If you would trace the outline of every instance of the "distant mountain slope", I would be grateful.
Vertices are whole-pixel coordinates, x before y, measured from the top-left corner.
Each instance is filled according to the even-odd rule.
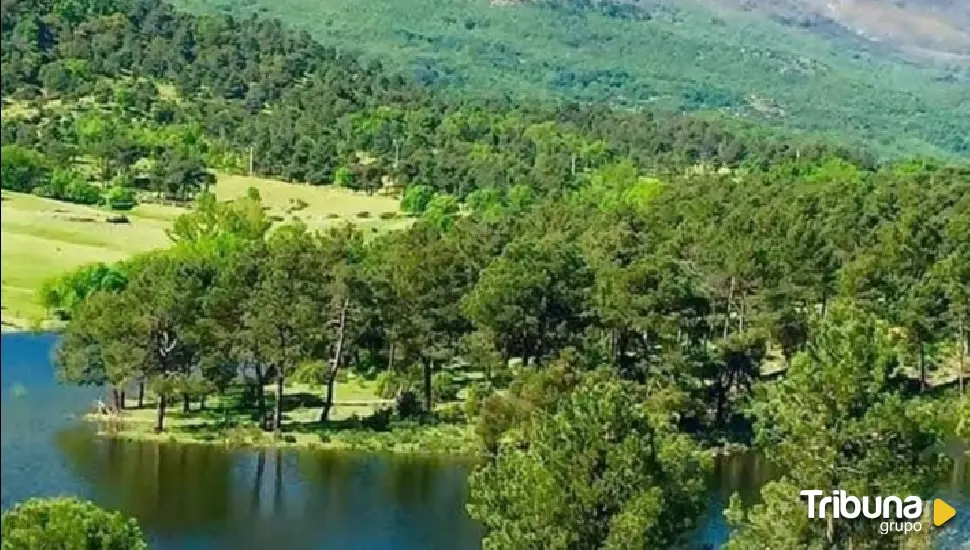
[[[918,60],[928,60],[966,64],[970,63],[970,1],[964,0],[726,0],[740,9],[763,12],[782,24],[792,24],[807,28],[825,29],[829,24],[836,24],[868,40],[887,44]],[[708,0],[710,4],[725,5],[725,0]]]
[[[465,93],[504,93],[526,97],[562,96],[583,101],[605,101],[633,106],[651,103],[672,110],[713,110],[766,119],[789,128],[827,133],[847,141],[863,141],[884,155],[917,154],[970,156],[970,68],[959,63],[923,65],[907,62],[851,29],[849,23],[816,14],[816,0],[645,0],[618,4],[592,0],[539,0],[524,3],[500,0],[176,0],[176,4],[188,10],[229,12],[242,15],[261,13],[305,29],[324,44],[355,51],[402,70],[429,85],[460,88]],[[830,0],[839,5],[870,3],[896,7],[892,0]],[[946,5],[945,0],[921,0],[929,14],[933,5]],[[768,12],[764,6],[786,4],[792,9]],[[807,24],[794,17],[796,7],[809,19]]]

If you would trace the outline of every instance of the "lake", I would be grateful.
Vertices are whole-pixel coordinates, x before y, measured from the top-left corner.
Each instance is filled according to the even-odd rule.
[[[99,438],[77,418],[100,395],[97,389],[60,386],[55,382],[50,357],[54,334],[4,334],[0,343],[2,446],[0,493],[3,509],[32,496],[78,495],[137,518],[156,549],[334,548],[415,550],[479,548],[482,530],[464,511],[468,464],[453,460],[285,450],[227,450],[215,446],[142,443]],[[742,455],[720,460],[714,476],[709,509],[694,540],[698,546],[721,543],[727,535],[722,513],[728,495],[737,490],[750,500],[773,472],[757,455]],[[970,490],[970,469],[965,461],[956,468],[944,491],[948,501],[965,510]],[[958,514],[959,524],[946,529],[939,548],[957,548],[970,537],[970,514]]]

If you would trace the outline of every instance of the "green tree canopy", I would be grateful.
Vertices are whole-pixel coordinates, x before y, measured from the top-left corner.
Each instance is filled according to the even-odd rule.
[[[45,499],[32,499],[18,504],[3,513],[2,520],[3,548],[30,550],[146,550],[148,546],[136,520],[125,518],[122,514],[103,509],[90,502],[66,497]]]
[[[538,411],[532,420],[527,441],[501,447],[493,462],[477,469],[470,477],[470,513],[488,528],[484,548],[611,549],[668,548],[680,542],[703,508],[706,475],[712,462],[689,437],[676,431],[673,422],[674,398],[663,391],[647,392],[606,372],[593,373],[552,412]]]
[[[895,387],[896,351],[892,346],[888,327],[866,313],[840,303],[813,330],[813,338],[806,351],[796,356],[786,377],[777,383],[764,385],[755,407],[757,443],[769,459],[786,473],[781,480],[769,483],[762,490],[763,502],[745,513],[736,497],[727,515],[737,529],[728,548],[746,549],[751,547],[792,548],[885,548],[902,541],[902,533],[880,534],[877,522],[809,520],[804,505],[797,500],[799,490],[843,490],[852,495],[930,495],[949,463],[944,448],[948,423],[942,421],[941,402],[909,395]]]

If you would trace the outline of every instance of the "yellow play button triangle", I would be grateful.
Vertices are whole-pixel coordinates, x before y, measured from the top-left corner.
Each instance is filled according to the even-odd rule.
[[[955,509],[941,499],[935,499],[933,505],[933,522],[935,526],[940,526],[942,525],[954,517],[956,513]]]

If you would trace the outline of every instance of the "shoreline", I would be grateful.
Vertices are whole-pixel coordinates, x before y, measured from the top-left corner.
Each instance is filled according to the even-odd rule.
[[[18,318],[7,317],[0,321],[0,331],[4,334],[36,333],[49,332],[57,332],[64,327],[64,323],[48,318],[34,321]]]
[[[289,449],[325,452],[354,452],[435,458],[449,457],[458,460],[478,460],[483,458],[482,448],[471,424],[411,424],[386,431],[377,431],[368,429],[340,430],[329,431],[322,428],[320,432],[295,434],[284,430],[282,438],[276,439],[273,434],[252,426],[235,428],[227,431],[213,430],[196,434],[177,430],[156,433],[137,420],[110,417],[97,413],[86,413],[82,418],[88,424],[96,427],[96,437],[122,440],[130,442],[152,442],[164,444],[220,446],[230,450],[251,449]],[[753,447],[744,444],[727,442],[707,447],[706,451],[716,458],[725,458],[751,451]],[[403,435],[415,436],[415,440],[402,441]],[[320,435],[328,436],[325,441]]]
[[[175,427],[156,434],[152,426],[134,419],[105,415],[98,413],[87,413],[82,416],[83,421],[96,428],[96,437],[134,442],[153,442],[167,444],[220,446],[229,449],[291,449],[315,451],[365,452],[406,456],[447,457],[472,460],[481,458],[481,447],[470,424],[430,424],[404,423],[384,431],[362,428],[330,430],[324,427],[312,432],[295,432],[284,429],[280,438],[253,425],[222,429],[213,428],[193,433]]]

